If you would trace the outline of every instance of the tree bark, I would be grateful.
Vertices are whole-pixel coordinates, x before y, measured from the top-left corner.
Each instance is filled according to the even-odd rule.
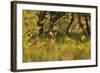
[[[48,30],[45,34],[48,34],[51,30],[52,32],[55,22],[61,18],[63,16],[64,16],[65,13],[57,13],[59,12],[53,13],[51,11],[50,15],[51,15],[50,23],[51,21],[50,26],[50,28]]]
[[[84,33],[86,33],[86,32],[82,23],[81,19],[81,15],[78,15],[78,18],[79,24]]]
[[[86,30],[89,36],[90,32],[90,28],[88,23],[88,19],[86,15],[85,17],[86,25]]]
[[[72,12],[71,17],[72,17],[70,22],[67,28],[66,29],[66,33],[68,33],[71,26],[74,20],[74,14]]]

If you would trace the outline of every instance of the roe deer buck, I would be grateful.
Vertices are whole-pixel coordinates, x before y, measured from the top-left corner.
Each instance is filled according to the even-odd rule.
[[[56,26],[52,28],[54,29],[51,31],[50,30],[47,36],[48,39],[51,40],[55,40],[57,35],[59,32],[58,26],[57,28]]]

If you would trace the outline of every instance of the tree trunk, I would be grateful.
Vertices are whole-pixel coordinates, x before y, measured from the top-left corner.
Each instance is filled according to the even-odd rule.
[[[90,28],[88,23],[88,19],[86,15],[85,17],[86,25],[86,30],[89,36],[90,32]]]
[[[39,16],[38,14],[39,22],[38,20],[37,24],[40,28],[39,31],[39,35],[42,35],[44,33],[44,29],[43,24],[45,24],[41,22],[44,20],[46,14],[46,10],[45,12],[40,12]]]
[[[87,33],[86,32],[82,23],[81,19],[81,15],[78,15],[78,19],[79,23],[80,26],[83,31],[83,33]]]
[[[71,26],[74,20],[74,14],[72,12],[71,17],[72,17],[70,22],[67,28],[66,29],[66,33],[68,33]]]
[[[65,13],[52,13],[51,11],[50,16],[51,14],[50,23],[51,21],[50,25],[50,29],[49,27],[48,31],[44,34],[48,34],[51,30],[52,32],[55,22],[61,18],[63,16],[64,16]]]

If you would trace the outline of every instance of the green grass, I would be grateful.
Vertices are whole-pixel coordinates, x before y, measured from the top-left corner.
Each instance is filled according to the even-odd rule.
[[[71,33],[66,35],[64,34],[58,35],[56,38],[56,40],[47,40],[47,39],[42,37],[42,38],[40,37],[38,42],[36,43],[38,44],[32,44],[35,42],[37,41],[32,42],[28,41],[26,41],[24,39],[23,46],[23,62],[32,62],[47,61],[54,61],[69,60],[79,60],[90,59],[91,57],[91,45],[90,36],[86,36],[83,34],[77,34]],[[84,35],[84,39],[83,37]]]

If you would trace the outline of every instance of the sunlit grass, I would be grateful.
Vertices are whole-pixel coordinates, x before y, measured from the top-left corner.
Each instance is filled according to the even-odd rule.
[[[32,42],[28,41],[26,41],[24,39],[23,46],[23,62],[31,62],[46,61],[54,61],[69,60],[75,60],[90,59],[91,57],[91,43],[90,38],[89,36],[85,36],[85,38],[83,41],[82,36],[84,35],[80,34],[82,35],[68,34],[66,35],[60,36],[59,34],[58,38],[57,36],[55,40],[51,39],[53,40],[47,40],[47,39],[42,37],[42,38],[40,37],[38,42],[36,43],[38,44],[35,44],[33,43],[37,41]]]

